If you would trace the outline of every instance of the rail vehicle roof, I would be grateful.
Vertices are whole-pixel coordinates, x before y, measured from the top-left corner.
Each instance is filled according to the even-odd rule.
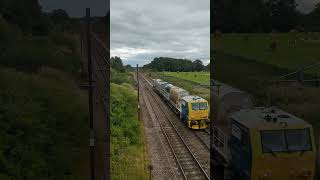
[[[175,86],[171,84],[169,84],[165,85],[166,90],[167,89],[171,89],[172,87],[176,87]]]
[[[161,85],[166,85],[170,83],[163,81],[162,81],[157,82]]]
[[[249,95],[248,94],[238,89],[226,84],[216,80],[213,81],[215,85],[213,86],[213,90],[215,94],[218,93],[218,84],[219,86],[219,96],[222,97],[223,97],[228,94],[233,93],[238,93],[245,94]]]
[[[182,92],[183,91],[188,92],[188,91],[184,89],[177,86],[173,86],[172,89],[174,89],[174,91]]]
[[[208,101],[203,98],[198,96],[186,96],[181,99],[185,100],[187,102],[199,102]]]
[[[213,86],[213,92],[217,97],[218,90],[218,86],[215,85],[220,85],[219,90],[219,95],[220,103],[221,107],[228,109],[236,107],[243,108],[252,108],[253,106],[253,100],[251,96],[249,94],[238,89],[228,85],[215,80],[214,81],[215,86]]]
[[[250,109],[243,109],[236,112],[231,116],[231,118],[248,128],[255,128],[262,124],[267,123],[276,123],[280,124],[281,123],[285,123],[289,126],[296,125],[303,125],[308,126],[309,124],[303,120],[276,107],[272,107],[268,108],[256,107],[258,108]],[[268,121],[266,120],[266,116],[269,116],[268,115],[272,118]],[[276,118],[276,121],[274,121],[274,118]]]

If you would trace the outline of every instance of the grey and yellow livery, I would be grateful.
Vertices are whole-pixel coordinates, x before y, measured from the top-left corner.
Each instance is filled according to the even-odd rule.
[[[209,108],[208,101],[198,96],[189,95],[189,92],[179,87],[173,85],[167,82],[165,82],[159,79],[153,79],[152,84],[154,89],[165,101],[172,109],[176,114],[180,115],[180,119],[191,129],[204,129],[208,127],[209,119],[208,114],[209,116]]]
[[[315,171],[316,150],[315,145],[312,126],[303,120],[295,116],[275,107],[269,108],[261,108],[243,109],[233,113],[228,118],[224,124],[216,124],[213,132],[214,140],[213,147],[221,156],[224,162],[220,162],[228,166],[232,170],[236,179],[253,180],[301,180],[299,179],[309,180],[313,179]]]

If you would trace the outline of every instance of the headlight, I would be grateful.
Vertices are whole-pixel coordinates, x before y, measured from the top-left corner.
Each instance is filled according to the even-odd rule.
[[[304,169],[300,172],[302,173],[299,173],[298,177],[308,177],[312,176],[312,171],[310,170]]]

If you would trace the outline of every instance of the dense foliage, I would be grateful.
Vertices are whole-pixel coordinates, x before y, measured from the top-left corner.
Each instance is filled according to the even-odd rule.
[[[0,15],[0,109],[0,179],[30,180],[35,179],[51,180],[60,179],[86,179],[88,159],[87,144],[88,133],[87,112],[87,94],[79,90],[76,80],[79,78],[80,60],[77,50],[76,37],[70,33],[61,31],[57,29],[51,30],[43,34],[38,32],[37,24],[42,17],[37,1],[9,1],[1,0]]]
[[[123,72],[125,71],[125,69],[123,65],[122,61],[120,57],[114,56],[116,57],[112,57],[110,58],[110,62],[111,68],[112,68],[118,71]]]
[[[276,31],[287,32],[293,29],[308,31],[320,31],[319,20],[317,14],[319,14],[319,3],[313,11],[308,14],[304,14],[297,10],[297,5],[295,0],[215,0],[212,6],[211,13],[211,18],[212,20],[211,27],[213,31],[232,32],[269,32]]]
[[[143,66],[144,69],[150,69],[154,71],[169,71],[174,72],[178,71],[183,72],[197,71],[201,71],[206,70],[206,68],[203,64],[201,60],[196,60],[192,62],[191,60],[183,59],[179,59],[164,57],[156,57],[158,58],[154,58],[152,62],[148,64]]]
[[[137,91],[133,88],[134,80],[132,72],[123,70],[126,68],[122,66],[122,61],[118,57],[119,63],[116,67],[120,68],[121,72],[113,68],[111,70],[111,97],[110,99],[111,111],[111,167],[112,179],[147,179],[147,173],[145,168],[148,163],[145,150],[144,137],[143,130],[138,119],[137,106]]]
[[[70,19],[68,15],[65,10],[59,9],[54,10],[50,13],[42,12],[41,7],[38,0],[0,0],[0,15],[10,23],[18,27],[24,34],[39,35],[47,35],[51,29],[73,30],[77,20]]]
[[[0,135],[0,179],[5,180],[14,179],[18,180],[45,179],[80,179],[77,175],[74,162],[79,162],[79,153],[86,149],[87,129],[87,115],[86,96],[78,88],[76,84],[72,83],[68,77],[61,72],[50,68],[44,68],[37,74],[30,74],[9,69],[0,68],[0,126],[1,130]]]

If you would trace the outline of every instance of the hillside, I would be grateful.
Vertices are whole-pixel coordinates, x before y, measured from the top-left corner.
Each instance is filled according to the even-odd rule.
[[[15,6],[19,5],[20,1],[6,1],[7,5],[1,0],[0,17],[0,46],[1,50],[0,59],[0,125],[1,129],[0,143],[0,180],[13,179],[19,180],[26,179],[88,179],[88,148],[87,144],[88,136],[87,93],[79,89],[78,85],[81,80],[81,66],[77,36],[67,27],[71,24],[59,21],[55,24],[51,24],[50,16],[42,14],[36,1],[31,1],[25,6],[23,11],[19,11],[13,16]],[[3,11],[5,6],[11,7]]]

